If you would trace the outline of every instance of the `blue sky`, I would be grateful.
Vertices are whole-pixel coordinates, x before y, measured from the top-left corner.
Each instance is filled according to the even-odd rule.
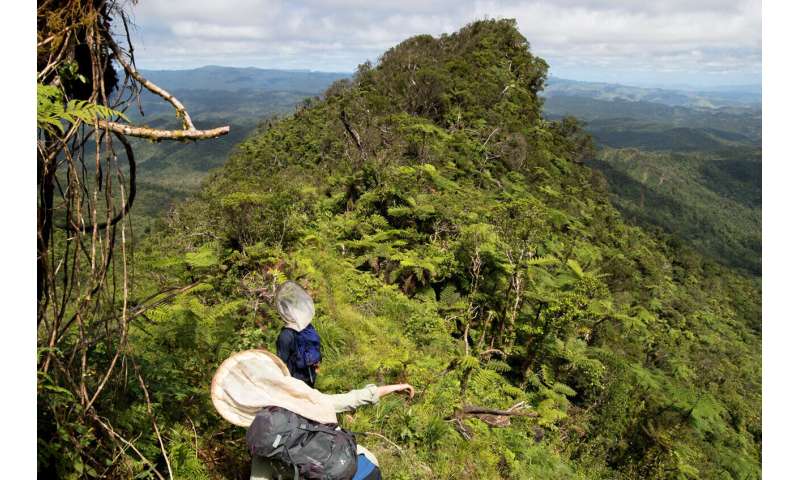
[[[141,68],[178,69],[208,65],[247,66],[349,72],[366,60],[374,61],[386,49],[412,35],[449,33],[476,19],[505,17],[516,18],[523,34],[529,39],[532,52],[551,64],[551,75],[566,78],[643,85],[728,85],[761,83],[761,3],[757,0],[630,0],[460,1],[392,0],[365,2],[358,0],[166,0],[140,0],[133,8],[137,62]]]

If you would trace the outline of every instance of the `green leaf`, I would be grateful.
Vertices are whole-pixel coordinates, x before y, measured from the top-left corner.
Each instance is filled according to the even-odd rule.
[[[579,278],[583,278],[585,274],[583,270],[576,260],[572,259],[568,259],[566,263],[567,265],[575,275]]]
[[[219,261],[218,257],[217,257],[212,245],[207,244],[203,246],[196,252],[187,252],[184,257],[186,262],[193,267],[200,268],[204,268],[216,265]]]

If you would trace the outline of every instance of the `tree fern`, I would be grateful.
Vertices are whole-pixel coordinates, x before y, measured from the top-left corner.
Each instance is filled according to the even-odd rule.
[[[187,264],[196,268],[204,268],[219,264],[219,259],[215,253],[213,245],[205,245],[196,251],[192,252],[187,252],[184,257]]]
[[[70,100],[65,103],[61,90],[52,85],[45,85],[38,83],[37,88],[37,127],[45,131],[55,133],[56,128],[62,134],[65,130],[64,123],[75,124],[82,122],[91,123],[98,119],[110,119],[114,117],[119,117],[128,120],[123,113],[102,105],[83,100]]]
[[[566,263],[567,265],[574,274],[579,278],[583,278],[585,274],[579,263],[573,259],[569,259]]]
[[[561,394],[568,397],[576,396],[576,391],[567,385],[563,383],[557,381],[552,383],[550,387],[554,392]]]
[[[544,267],[558,265],[562,262],[557,257],[550,255],[546,255],[544,256],[536,257],[526,261],[527,264],[533,266],[540,266]]]
[[[500,373],[509,373],[513,368],[504,361],[495,359],[491,359],[484,363],[484,368]]]

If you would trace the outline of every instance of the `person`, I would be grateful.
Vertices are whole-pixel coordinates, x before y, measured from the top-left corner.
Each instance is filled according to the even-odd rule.
[[[322,394],[333,406],[336,413],[349,412],[361,406],[378,403],[381,397],[396,392],[407,392],[409,398],[413,398],[415,391],[413,386],[405,383],[379,386],[371,384],[363,388],[354,390],[341,394]],[[289,467],[277,461],[255,456],[252,458],[250,480],[290,480],[294,478],[294,471]],[[382,480],[378,462],[374,454],[361,445],[357,443],[357,469],[353,480]]]
[[[256,416],[267,407],[280,407],[302,417],[318,423],[334,426],[339,423],[335,414],[354,410],[361,406],[378,403],[382,397],[395,392],[406,392],[412,399],[415,393],[414,387],[406,383],[378,386],[370,385],[344,393],[326,394],[309,386],[304,382],[291,376],[288,368],[279,357],[265,350],[247,350],[233,355],[222,363],[213,377],[211,385],[211,397],[213,405],[223,418],[236,425],[249,428]],[[276,460],[254,456],[251,465],[251,480],[285,480],[294,479],[294,469]],[[357,469],[353,480],[375,480],[381,478],[378,461],[374,455],[361,445],[356,445]]]
[[[315,312],[313,300],[304,289],[294,282],[288,281],[281,284],[276,291],[275,300],[276,307],[285,324],[276,341],[276,350],[278,355],[288,367],[292,377],[301,380],[313,388],[322,358],[321,340],[311,322]]]

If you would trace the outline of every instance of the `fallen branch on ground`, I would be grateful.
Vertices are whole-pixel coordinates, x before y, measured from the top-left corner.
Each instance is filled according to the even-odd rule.
[[[467,426],[463,424],[463,419],[468,416],[474,416],[488,425],[495,427],[506,427],[510,426],[510,416],[519,416],[531,418],[539,417],[538,413],[529,411],[520,411],[527,406],[525,402],[520,402],[505,410],[497,409],[479,406],[467,405],[455,411],[453,416],[447,419],[448,422],[455,422],[456,429],[467,441],[471,438],[472,432]]]
[[[467,405],[457,412],[465,415],[474,415],[487,414],[501,416],[522,416],[531,418],[535,418],[539,416],[537,412],[526,412],[517,410],[513,407],[507,410],[503,410],[484,407],[476,406],[471,406]]]
[[[372,432],[362,432],[366,435],[370,435],[378,437],[384,440],[394,447],[395,448],[402,454],[404,453],[401,447],[400,447],[389,439],[383,435],[378,433]]]

